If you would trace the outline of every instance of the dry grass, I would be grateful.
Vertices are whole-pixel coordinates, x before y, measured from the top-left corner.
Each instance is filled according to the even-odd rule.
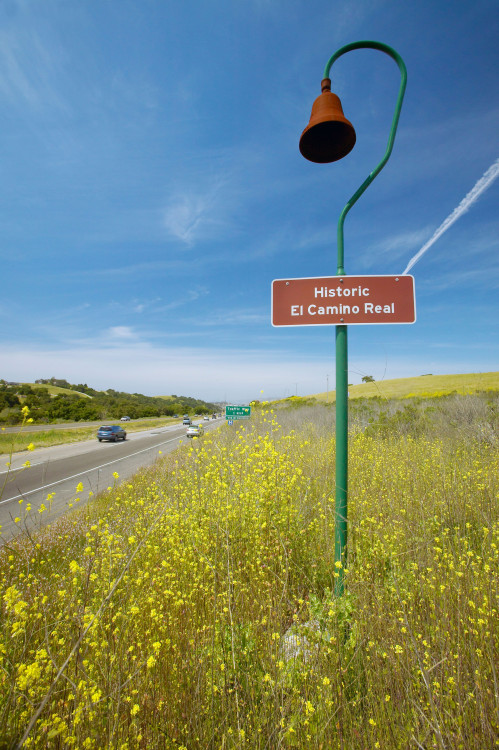
[[[46,390],[52,396],[60,395],[75,396],[75,395],[82,398],[87,398],[91,399],[92,397],[88,394],[74,390],[47,384],[27,383],[23,383],[23,385],[28,385],[35,390]]]
[[[257,413],[250,422],[203,437],[75,514],[66,516],[36,538],[22,536],[0,554],[0,593],[3,615],[0,625],[0,731],[5,747],[61,748],[158,748],[172,750],[327,748],[354,750],[424,748],[483,750],[499,743],[497,674],[499,634],[499,460],[496,447],[489,441],[425,434],[403,434],[395,421],[379,433],[369,434],[357,420],[350,442],[349,555],[345,596],[337,601],[331,596],[336,574],[333,544],[334,442],[330,407]],[[468,420],[469,407],[463,409],[462,424]]]
[[[449,375],[430,375],[408,378],[378,381],[349,386],[349,395],[351,399],[376,397],[387,398],[404,398],[413,396],[430,397],[448,394],[454,392],[461,394],[470,394],[482,391],[499,391],[499,372]],[[335,391],[330,391],[313,395],[317,400],[326,401],[326,400],[335,401]]]

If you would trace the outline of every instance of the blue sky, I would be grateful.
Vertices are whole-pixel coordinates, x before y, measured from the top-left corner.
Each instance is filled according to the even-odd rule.
[[[273,328],[270,321],[271,283],[274,278],[327,276],[336,274],[336,224],[342,208],[384,154],[399,83],[399,69],[388,56],[373,50],[351,51],[332,67],[333,86],[357,132],[357,146],[343,161],[327,165],[309,163],[297,148],[329,56],[346,43],[372,38],[395,48],[407,63],[408,84],[393,154],[385,168],[354,207],[345,221],[345,271],[349,275],[399,274],[499,157],[499,7],[496,0],[328,0],[105,0],[2,0],[0,7],[0,249],[4,271],[0,304],[0,378],[25,381],[54,376],[97,387],[152,394],[174,394],[240,403],[253,399],[316,393],[334,387],[334,327]],[[358,383],[366,373],[377,380],[420,375],[499,370],[498,304],[499,276],[499,178],[493,182],[412,268],[416,287],[417,321],[414,325],[353,326],[349,331],[349,382]]]

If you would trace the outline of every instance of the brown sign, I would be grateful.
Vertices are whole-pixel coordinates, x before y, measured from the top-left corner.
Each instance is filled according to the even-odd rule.
[[[414,277],[409,275],[393,276],[337,276],[317,278],[280,279],[272,281],[272,326],[379,324],[399,324],[414,323],[416,319],[414,284]]]

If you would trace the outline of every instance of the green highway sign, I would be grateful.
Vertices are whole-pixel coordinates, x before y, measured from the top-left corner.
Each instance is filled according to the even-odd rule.
[[[225,416],[227,420],[240,419],[249,419],[251,414],[251,406],[244,406],[226,405],[226,412]]]

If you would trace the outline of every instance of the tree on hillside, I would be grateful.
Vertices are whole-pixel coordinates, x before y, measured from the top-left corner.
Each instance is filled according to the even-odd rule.
[[[16,394],[11,393],[7,392],[0,392],[0,412],[4,408],[8,408],[20,405],[20,401]]]
[[[0,421],[13,420],[14,422],[21,421],[20,402],[16,393],[21,394],[23,404],[29,407],[32,412],[31,416],[37,423],[65,420],[76,421],[97,419],[116,420],[125,415],[135,418],[169,416],[182,413],[197,414],[208,414],[216,410],[215,405],[192,397],[175,396],[168,400],[157,396],[150,397],[143,394],[122,392],[111,388],[106,391],[98,391],[90,387],[86,383],[70,384],[67,380],[53,377],[35,380],[38,385],[59,386],[71,392],[52,395],[47,388],[33,388],[19,384],[11,384],[0,380],[0,394],[7,397],[0,399],[0,412],[5,411],[0,417]],[[91,396],[91,399],[81,398],[75,391]],[[7,409],[15,409],[15,415],[7,413]]]
[[[375,380],[373,376],[371,375],[367,375],[362,377],[362,382],[368,383],[369,382],[375,382]]]

